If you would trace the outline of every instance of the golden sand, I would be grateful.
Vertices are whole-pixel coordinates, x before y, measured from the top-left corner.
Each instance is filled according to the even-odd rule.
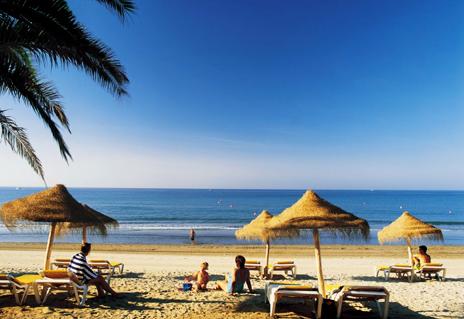
[[[184,292],[178,290],[182,283],[184,275],[197,270],[199,263],[205,260],[209,261],[212,284],[224,278],[224,273],[230,271],[233,265],[233,257],[239,252],[254,259],[262,259],[263,246],[208,246],[96,245],[90,257],[96,259],[104,258],[125,262],[127,272],[121,276],[117,275],[112,281],[112,286],[126,296],[122,299],[114,300],[110,298],[103,300],[94,299],[95,290],[91,290],[92,296],[85,307],[79,307],[65,294],[52,295],[45,306],[36,306],[31,296],[25,307],[17,307],[7,292],[0,292],[0,318],[87,318],[91,319],[172,318],[196,318],[201,319],[218,318],[268,318],[269,307],[264,301],[263,292],[264,280],[253,279],[253,284],[257,292],[233,297],[219,291],[210,291],[202,293]],[[374,266],[382,264],[404,263],[408,258],[404,247],[390,246],[322,246],[322,252],[324,257],[323,264],[327,283],[383,285],[391,292],[390,318],[464,318],[464,307],[462,299],[464,288],[463,254],[464,247],[429,247],[433,260],[442,262],[448,267],[448,280],[444,282],[432,281],[409,283],[395,280],[388,282],[375,277]],[[43,244],[1,244],[0,249],[0,272],[22,273],[39,271],[43,262]],[[271,257],[271,262],[281,259],[293,259],[298,266],[299,280],[303,283],[316,284],[314,261],[311,247],[291,246],[276,246]],[[287,305],[278,305],[278,315],[282,318],[311,318],[312,305]],[[347,318],[378,318],[375,304],[367,305],[353,304],[347,309]],[[58,245],[53,257],[70,257],[78,245]]]

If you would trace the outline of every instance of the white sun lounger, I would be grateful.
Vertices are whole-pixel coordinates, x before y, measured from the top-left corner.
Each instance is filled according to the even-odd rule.
[[[389,280],[391,275],[394,274],[400,279],[407,278],[408,281],[411,282],[414,280],[414,272],[413,267],[405,264],[396,264],[398,265],[386,266],[380,266],[376,267],[376,277],[378,277],[380,273],[383,273],[383,277],[387,282]]]
[[[323,296],[318,292],[316,288],[309,286],[290,284],[283,284],[268,282],[266,282],[265,287],[265,301],[270,303],[270,315],[272,318],[275,314],[277,303],[284,298],[288,298],[304,300],[311,300],[315,302],[316,317],[317,319],[321,318],[322,310],[322,306]]]
[[[0,274],[0,289],[5,290],[10,290],[15,299],[16,305],[23,305],[27,299],[31,287],[33,287],[33,283],[37,280],[41,278],[41,276],[34,274],[29,274],[20,276],[15,278],[11,275],[6,275]]]
[[[284,272],[287,276],[289,271],[290,272],[292,278],[296,278],[296,264],[292,261],[280,261],[271,265],[269,275],[270,275],[270,279],[272,279],[275,272],[280,271]]]
[[[262,269],[263,269],[261,265],[260,261],[256,261],[252,260],[248,261],[248,259],[245,264],[245,268],[249,270],[250,271],[258,271],[259,276],[261,277],[262,273]]]
[[[355,301],[359,302],[368,301],[375,301],[377,305],[379,313],[380,318],[386,319],[388,318],[389,304],[389,293],[384,287],[368,286],[346,286],[332,291],[328,296],[335,301],[337,306],[337,319],[341,318],[342,310],[344,301]],[[383,311],[380,302],[382,299],[384,302]]]
[[[442,265],[444,264],[436,263],[425,263],[416,273],[420,278],[425,279],[429,278],[432,276],[430,275],[435,275],[436,279],[439,280],[444,281],[446,277],[446,268]]]
[[[71,279],[71,278],[66,271],[53,271],[44,271],[44,277],[34,282],[34,291],[37,304],[44,304],[52,291],[64,291],[71,292],[79,305],[84,305],[87,299],[88,289],[89,289],[88,285],[80,283]],[[81,291],[82,297],[78,296]],[[39,289],[42,288],[42,291]]]

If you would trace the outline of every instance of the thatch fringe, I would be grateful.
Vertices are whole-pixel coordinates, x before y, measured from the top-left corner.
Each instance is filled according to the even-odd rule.
[[[244,226],[240,229],[235,232],[235,234],[238,239],[253,240],[260,240],[265,242],[272,238],[293,237],[297,237],[299,234],[298,230],[293,229],[287,230],[271,230],[267,229],[268,223],[272,220],[273,216],[267,210],[263,210],[257,217],[248,224]]]
[[[299,200],[290,207],[286,209],[280,214],[276,216],[269,222],[268,227],[269,231],[297,229],[317,229],[327,231],[350,239],[359,238],[367,239],[370,232],[369,225],[367,221],[343,210],[318,196],[315,192],[308,190]]]
[[[381,244],[388,242],[392,242],[411,239],[426,239],[438,241],[443,241],[443,235],[440,229],[430,224],[424,222],[408,213],[406,210],[400,217],[378,232],[378,239]]]

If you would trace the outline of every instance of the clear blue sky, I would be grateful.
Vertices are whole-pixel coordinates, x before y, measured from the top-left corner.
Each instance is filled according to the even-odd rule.
[[[42,69],[60,88],[71,122],[73,135],[66,135],[75,161],[65,164],[43,125],[35,119],[30,111],[5,96],[0,96],[0,105],[11,109],[10,114],[28,129],[45,166],[48,184],[64,183],[70,186],[153,187],[194,187],[325,188],[464,189],[464,2],[460,1],[206,1],[160,1],[138,0],[138,11],[125,26],[94,1],[69,0],[78,17],[95,34],[114,49],[130,75],[130,98],[116,100],[87,76],[74,70]],[[41,185],[40,181],[22,160],[2,145],[0,149],[1,185]]]

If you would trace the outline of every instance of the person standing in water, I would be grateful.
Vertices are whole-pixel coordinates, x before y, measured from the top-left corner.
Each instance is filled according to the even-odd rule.
[[[192,228],[191,227],[190,234],[190,239],[192,244],[195,244],[195,239],[196,233],[194,229]]]

